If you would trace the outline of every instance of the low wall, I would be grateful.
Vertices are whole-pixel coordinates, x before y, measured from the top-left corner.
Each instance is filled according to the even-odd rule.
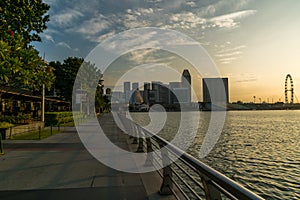
[[[16,126],[6,130],[6,139],[10,139],[12,137],[16,135],[20,135],[29,132],[34,131],[38,131],[39,129],[39,127],[44,128],[44,123],[39,121],[34,121],[29,124],[21,125]]]

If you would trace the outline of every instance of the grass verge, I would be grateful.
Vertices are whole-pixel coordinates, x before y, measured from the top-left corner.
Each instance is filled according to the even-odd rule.
[[[42,129],[40,134],[39,135],[39,131],[34,131],[18,135],[13,136],[11,139],[14,140],[37,140],[41,139],[41,140],[54,135],[60,132],[62,132],[62,130],[61,128],[59,132],[57,129],[53,129],[51,135],[51,130],[49,129]]]

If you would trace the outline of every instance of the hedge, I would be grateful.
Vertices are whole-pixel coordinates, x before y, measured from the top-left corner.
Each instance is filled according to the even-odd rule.
[[[58,125],[66,123],[73,122],[73,113],[71,112],[46,112],[45,115],[45,126]],[[75,118],[79,118],[83,116],[84,115],[80,113],[76,113]]]
[[[13,124],[17,124],[24,123],[25,120],[32,120],[32,116],[29,114],[21,114],[23,115],[11,116],[7,116],[1,115],[0,118],[0,122],[7,122]]]
[[[59,125],[65,123],[73,121],[72,112],[46,112],[45,115],[45,126],[55,125]]]
[[[13,124],[6,122],[0,122],[0,127],[1,129],[5,129],[15,126]],[[1,137],[1,136],[0,135],[0,137]]]

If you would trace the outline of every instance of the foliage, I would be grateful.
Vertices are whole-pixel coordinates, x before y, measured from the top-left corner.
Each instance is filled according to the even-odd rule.
[[[71,102],[72,98],[73,87],[76,77],[78,71],[80,67],[83,62],[83,58],[72,57],[68,57],[70,58],[65,59],[63,63],[58,62],[60,61],[54,62],[49,62],[50,66],[54,67],[55,69],[54,73],[56,77],[55,82],[55,88],[57,92],[57,95],[62,97],[66,100]]]
[[[111,104],[107,96],[105,95],[103,95],[103,89],[98,89],[96,92],[95,100],[95,104],[96,110],[97,113],[110,112],[111,106]],[[103,88],[100,86],[99,86],[99,87]]]
[[[16,87],[26,87],[35,90],[39,90],[44,83],[49,89],[54,79],[54,75],[50,66],[41,59],[37,51],[33,47],[28,44],[32,41],[40,41],[39,33],[46,29],[46,23],[50,18],[45,14],[50,7],[41,0],[6,0],[4,1],[0,1],[0,79],[0,85],[8,85]]]
[[[82,77],[78,77],[80,81],[76,82],[75,87],[86,90],[88,99],[92,99],[92,95],[95,95],[95,102],[96,110],[102,110],[106,108],[109,101],[103,97],[103,87],[98,84],[97,88],[94,89],[96,83],[103,78],[102,72],[93,64],[89,62],[85,62],[83,58],[71,57],[65,59],[63,63],[58,62],[50,62],[50,65],[56,68],[54,72],[56,77],[55,86],[54,86],[58,96],[64,97],[66,100],[71,101],[72,99],[73,88],[75,83],[75,80],[78,73]],[[90,108],[91,112],[94,108]],[[95,89],[96,89],[96,95],[95,93]]]
[[[82,66],[80,69],[78,80],[79,80],[74,87],[82,89],[86,91],[87,98],[87,102],[90,106],[89,110],[92,111],[94,110],[90,101],[91,99],[95,99],[94,100],[96,111],[101,107],[104,105],[105,101],[103,97],[103,86],[99,84],[99,80],[102,80],[103,76],[103,75],[99,69],[93,64],[89,62],[83,62]],[[95,87],[96,84],[96,89]]]
[[[25,44],[23,39],[20,35],[16,34],[14,36],[7,34],[6,36],[7,40],[0,40],[0,85],[8,85],[16,87],[27,87],[34,90],[39,90],[44,83],[47,88],[49,88],[54,80],[53,68],[51,67],[40,58],[37,51],[32,47],[24,48]]]
[[[0,122],[6,122],[14,124],[19,124],[24,123],[25,120],[32,120],[32,116],[29,114],[21,114],[23,115],[13,116],[7,116],[1,115],[0,118]]]
[[[23,38],[26,45],[33,41],[39,41],[42,39],[38,36],[47,28],[46,24],[49,20],[49,15],[45,15],[49,9],[51,7],[45,3],[41,0],[4,0],[0,2],[0,37],[2,41],[4,36],[7,31],[11,31],[13,33],[19,34]]]
[[[73,113],[71,112],[46,112],[45,115],[45,125],[47,126],[54,125],[58,125],[66,123],[73,122]]]
[[[13,125],[13,124],[6,122],[0,122],[0,128],[2,129],[6,129],[14,126]]]

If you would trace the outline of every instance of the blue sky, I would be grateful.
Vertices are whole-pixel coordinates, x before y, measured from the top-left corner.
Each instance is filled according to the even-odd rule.
[[[175,30],[186,34],[203,45],[217,65],[223,76],[230,77],[230,87],[231,101],[241,100],[246,101],[251,101],[254,95],[259,99],[273,101],[283,100],[284,88],[284,79],[287,73],[291,73],[295,81],[296,93],[300,87],[300,60],[298,59],[300,50],[300,22],[299,17],[300,1],[296,0],[203,0],[119,0],[46,0],[51,7],[48,28],[42,35],[42,43],[33,43],[43,56],[44,52],[48,61],[59,60],[61,61],[69,56],[77,56],[84,57],[102,41],[106,38],[126,30],[144,27],[156,27]],[[194,84],[199,85],[198,77],[194,77]]]

